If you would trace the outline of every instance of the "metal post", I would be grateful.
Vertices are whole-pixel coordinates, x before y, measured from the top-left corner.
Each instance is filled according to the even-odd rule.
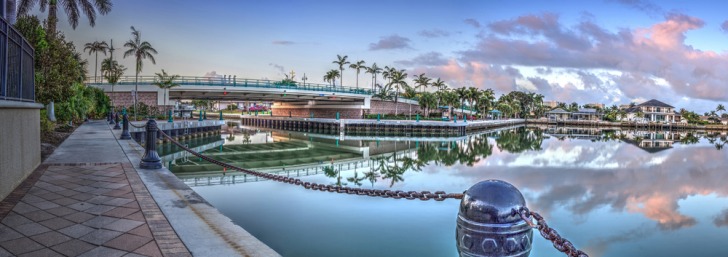
[[[161,160],[156,150],[157,136],[158,130],[156,121],[154,119],[150,119],[146,125],[146,136],[145,151],[144,155],[141,160],[140,165],[140,169],[158,169],[162,168]]]
[[[255,111],[255,116],[258,116],[258,110]]]
[[[107,114],[107,118],[106,116],[107,120],[105,121],[109,122],[110,125],[111,123],[110,124],[111,118],[111,112],[110,110]]]
[[[113,128],[114,130],[118,130],[121,129],[119,122],[119,114],[117,113],[115,113],[114,117],[115,122],[115,126]]]
[[[381,114],[377,114],[377,122],[379,122],[381,118]]]
[[[203,119],[206,120],[207,120],[206,109],[203,113],[204,115]]]
[[[312,112],[310,112],[310,118],[313,119],[314,117],[314,113]]]
[[[338,112],[336,112],[336,120],[339,120],[340,118],[340,113]]]
[[[201,109],[199,112],[199,116],[198,121],[202,121],[203,119],[203,114]]]
[[[460,256],[507,256],[526,257],[530,254],[533,236],[533,229],[519,216],[519,211],[526,206],[524,198],[520,191],[512,185],[506,182],[498,180],[485,180],[474,185],[466,191],[460,205],[456,226],[456,244]]]
[[[174,122],[173,117],[173,113],[172,115],[173,111],[171,110],[169,110],[168,113],[168,122]]]
[[[221,109],[219,112],[219,120],[224,120],[223,116],[223,112]]]
[[[416,122],[419,122],[420,118],[419,114],[416,114]]]
[[[120,137],[121,140],[126,140],[131,139],[131,136],[129,132],[129,124],[128,115],[124,108],[123,113],[123,128],[122,133]]]

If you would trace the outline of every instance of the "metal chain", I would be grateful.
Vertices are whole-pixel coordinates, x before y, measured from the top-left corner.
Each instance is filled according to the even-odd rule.
[[[537,229],[544,238],[552,242],[554,247],[561,252],[565,253],[568,257],[589,257],[586,253],[582,251],[577,249],[570,241],[566,239],[561,237],[554,229],[548,226],[542,215],[536,212],[532,211],[525,207],[523,207],[516,211],[520,216],[526,223],[533,228]],[[536,220],[537,224],[534,224],[531,218],[532,217]]]
[[[127,122],[129,123],[130,126],[137,128],[145,128],[146,126],[146,122],[145,124],[141,126],[138,126],[134,125],[131,121]],[[128,121],[128,119],[126,120]]]
[[[307,189],[332,192],[360,195],[365,196],[389,198],[400,199],[404,198],[410,200],[418,199],[424,201],[429,200],[442,201],[446,199],[462,199],[464,194],[454,193],[447,193],[443,191],[437,191],[433,193],[429,191],[403,191],[399,190],[395,191],[390,190],[368,189],[346,187],[305,182],[299,179],[268,173],[259,172],[246,169],[231,165],[211,158],[196,152],[178,142],[161,130],[159,130],[163,136],[179,147],[194,155],[211,163],[230,169],[239,171],[248,174],[276,181],[301,186]]]

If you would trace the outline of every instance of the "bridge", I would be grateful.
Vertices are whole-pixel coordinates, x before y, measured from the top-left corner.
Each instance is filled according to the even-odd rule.
[[[196,99],[229,101],[277,101],[292,102],[308,100],[326,100],[343,102],[354,101],[361,101],[366,98],[370,98],[374,92],[370,89],[336,86],[312,83],[285,83],[281,81],[254,79],[241,79],[235,78],[182,76],[173,81],[181,86],[169,89],[169,99]],[[163,93],[154,83],[157,76],[139,76],[138,80],[133,76],[126,76],[120,78],[114,87],[115,92],[133,92],[135,84],[139,84],[139,92],[158,92]],[[98,77],[89,79],[85,84],[99,87],[111,92],[111,84],[104,79]]]

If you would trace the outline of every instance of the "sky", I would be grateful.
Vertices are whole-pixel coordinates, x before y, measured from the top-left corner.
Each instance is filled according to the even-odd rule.
[[[438,1],[430,0],[412,1],[380,0],[360,1],[258,1],[118,0],[109,14],[97,17],[96,26],[91,27],[84,16],[74,31],[64,15],[60,17],[58,27],[80,49],[86,42],[114,40],[115,58],[122,59],[123,43],[131,38],[130,25],[141,31],[142,40],[151,43],[158,52],[155,65],[145,61],[141,75],[151,75],[164,69],[168,72],[185,76],[234,75],[239,78],[280,80],[293,70],[298,81],[305,74],[309,83],[322,83],[325,72],[339,67],[333,63],[337,55],[347,55],[350,62],[364,60],[366,65],[388,66],[406,70],[410,78],[421,73],[433,78],[440,78],[452,87],[468,86],[493,89],[498,95],[515,90],[542,93],[546,100],[565,102],[619,104],[657,99],[677,107],[702,112],[714,110],[718,103],[728,104],[728,71],[728,15],[724,14],[728,4],[718,1],[638,0],[552,1]],[[345,86],[356,86],[356,70],[345,69],[342,80]],[[371,87],[371,75],[361,72],[358,82],[360,87]],[[93,76],[95,56],[87,55],[90,72]],[[127,58],[120,63],[133,68],[133,59]],[[34,13],[45,19],[36,6]]]

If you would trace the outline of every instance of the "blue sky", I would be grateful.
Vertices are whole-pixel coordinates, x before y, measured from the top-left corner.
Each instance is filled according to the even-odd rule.
[[[119,59],[123,43],[131,37],[129,27],[133,25],[142,32],[142,39],[151,43],[159,52],[156,66],[146,62],[142,75],[150,75],[163,69],[174,74],[197,76],[208,74],[229,74],[247,78],[281,79],[284,72],[295,71],[299,79],[304,72],[311,82],[322,83],[324,72],[338,67],[332,63],[337,54],[348,55],[350,61],[363,60],[369,65],[375,62],[381,67],[388,65],[407,70],[410,76],[424,72],[431,77],[440,77],[453,87],[468,86],[491,88],[500,93],[516,90],[536,91],[546,95],[546,100],[587,103],[623,104],[656,98],[676,106],[703,112],[728,101],[724,83],[728,76],[723,68],[728,68],[728,35],[721,26],[728,18],[722,11],[728,4],[712,1],[668,1],[622,0],[549,2],[545,1],[352,1],[171,1],[126,0],[115,2],[110,14],[98,17],[96,26],[92,28],[84,17],[74,31],[63,16],[58,27],[80,48],[86,42],[113,39]],[[343,76],[345,86],[355,86],[355,71],[346,69]],[[359,82],[362,87],[370,86],[370,75],[361,73]],[[132,68],[132,59],[125,59],[121,63]],[[93,70],[94,58],[90,56],[89,61]]]

